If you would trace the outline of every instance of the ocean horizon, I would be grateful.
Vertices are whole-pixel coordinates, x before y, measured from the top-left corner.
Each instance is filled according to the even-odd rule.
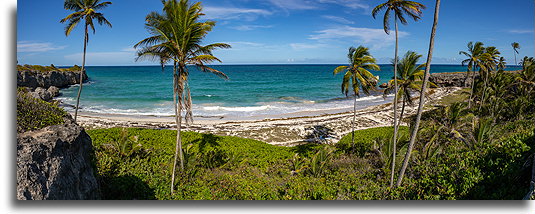
[[[193,104],[193,113],[195,117],[214,117],[237,118],[260,117],[268,118],[301,112],[321,112],[338,113],[353,109],[353,101],[340,91],[343,74],[333,75],[333,70],[341,64],[252,64],[250,65],[213,65],[212,67],[227,74],[230,80],[224,80],[213,74],[200,72],[194,67],[189,67],[189,83]],[[160,116],[169,116],[174,115],[172,101],[172,66],[166,66],[163,73],[160,66],[134,65],[136,66],[86,66],[89,82],[84,84],[80,104],[79,112],[133,115]],[[393,95],[384,98],[380,92],[373,92],[369,96],[362,94],[357,100],[357,109],[391,102]],[[62,94],[58,99],[67,110],[73,110],[79,86],[75,85],[61,90]],[[371,71],[375,76],[379,76],[379,84],[385,83],[393,77],[393,66],[388,64],[380,64],[381,71]],[[431,65],[431,73],[456,72],[463,72],[467,68],[459,65]],[[507,70],[519,70],[519,66],[508,66]]]

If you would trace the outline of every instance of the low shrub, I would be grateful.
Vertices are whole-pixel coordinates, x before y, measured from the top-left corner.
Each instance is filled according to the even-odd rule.
[[[31,97],[24,89],[17,90],[17,132],[21,133],[27,131],[40,129],[48,126],[60,124],[64,123],[64,119],[68,114],[61,108],[57,106],[57,104],[45,102],[45,101]]]
[[[354,132],[355,142],[354,148],[351,148],[352,138],[351,133],[346,134],[348,135],[343,136],[341,140],[336,144],[336,148],[340,151],[347,153],[355,153],[360,156],[364,157],[366,153],[372,150],[374,143],[377,139],[392,139],[394,128],[392,127],[380,127],[376,128],[372,128],[361,130],[357,130]],[[408,127],[404,126],[399,126],[399,136],[403,139],[399,139],[399,141],[404,141],[407,137],[409,132]],[[351,151],[354,150],[354,152]]]

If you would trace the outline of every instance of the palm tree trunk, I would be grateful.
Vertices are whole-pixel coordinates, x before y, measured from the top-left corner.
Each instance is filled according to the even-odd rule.
[[[404,96],[402,96],[402,105],[400,117],[397,126],[398,124],[398,128],[401,124],[404,116],[405,105],[406,107],[406,101]]]
[[[514,51],[515,65],[516,67],[517,64],[516,51],[513,47]]]
[[[354,133],[355,129],[356,117],[356,95],[354,95],[354,104],[353,113],[352,130],[352,143],[351,147],[354,152],[355,138]]]
[[[179,113],[177,107],[177,89],[178,85],[177,80],[177,73],[176,75],[177,67],[176,62],[174,62],[173,69],[173,105],[175,112],[175,117],[177,125],[177,132],[178,130],[178,121]],[[174,182],[175,178],[176,166],[178,156],[176,151],[178,150],[178,142],[176,145],[174,157],[172,174],[171,183],[171,196],[174,192]]]
[[[181,99],[179,98],[181,89],[179,90],[181,86],[180,80],[181,68],[177,75],[177,64],[175,61],[173,69],[173,80],[174,84],[173,91],[173,97],[175,112],[175,118],[177,126],[177,133],[174,158],[172,175],[171,188],[171,194],[175,193],[174,192],[174,185],[177,159],[180,159],[180,166],[181,170],[184,170],[183,157],[181,141],[181,119],[182,121],[181,112]]]
[[[479,111],[481,111],[481,109],[484,103],[486,95],[487,87],[488,77],[489,73],[487,71],[487,75],[486,73],[484,79],[484,84],[483,93],[481,99],[480,105],[479,107]]]
[[[424,105],[425,101],[425,97],[424,95],[426,91],[430,70],[433,52],[436,30],[438,22],[440,5],[440,0],[436,0],[436,4],[435,8],[434,19],[432,30],[430,38],[430,42],[425,71],[422,89],[420,95],[419,104],[415,124],[411,136],[407,152],[405,156],[401,170],[397,181],[396,186],[400,186],[409,161],[412,150],[417,136]]]
[[[468,108],[471,108],[471,104],[473,97],[473,95],[475,87],[475,75],[476,67],[474,64],[472,74],[472,81],[470,94]]]
[[[395,162],[396,152],[397,134],[398,130],[397,121],[397,108],[398,94],[397,75],[398,53],[398,32],[397,17],[395,16],[395,49],[394,70],[394,93],[395,95],[393,105],[394,119],[393,124],[394,128],[393,141],[392,147],[393,151],[392,156],[392,170],[390,182],[390,187],[394,186],[393,185],[394,179],[394,172]]]
[[[85,28],[84,45],[83,54],[83,58],[82,65],[80,73],[79,86],[79,90],[78,90],[76,106],[75,111],[74,121],[76,124],[78,110],[79,108],[79,103],[81,95],[83,84],[83,75],[85,71],[86,52],[88,40],[88,26],[86,23]]]

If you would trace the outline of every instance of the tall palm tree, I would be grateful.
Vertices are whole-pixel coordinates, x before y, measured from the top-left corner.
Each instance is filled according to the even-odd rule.
[[[394,13],[395,37],[394,77],[394,81],[395,89],[394,87],[395,99],[393,100],[397,100],[398,89],[397,86],[397,72],[398,50],[398,19],[402,24],[407,25],[408,23],[404,15],[411,17],[414,21],[418,21],[421,18],[422,10],[426,8],[423,4],[417,2],[405,0],[388,0],[388,1],[377,6],[372,10],[372,16],[375,18],[380,11],[385,10],[385,13],[383,19],[383,25],[385,33],[390,34],[390,15],[392,11]],[[392,164],[394,167],[395,161],[395,156],[398,127],[397,126],[397,102],[394,102],[393,106],[394,118],[393,124],[394,128],[393,142],[393,149],[394,153]],[[392,173],[390,186],[393,187],[393,171]]]
[[[177,131],[175,151],[171,179],[171,194],[174,194],[174,185],[177,159],[180,159],[180,167],[183,172],[184,168],[184,161],[181,138],[182,112],[185,112],[185,117],[186,123],[192,123],[193,119],[191,110],[192,106],[191,96],[188,81],[189,69],[186,65],[194,65],[201,71],[215,74],[225,79],[228,79],[227,75],[206,65],[213,62],[221,62],[217,57],[213,56],[212,51],[219,48],[230,48],[230,45],[222,43],[217,43],[201,46],[202,41],[215,25],[215,21],[200,21],[203,15],[200,2],[195,3],[191,3],[187,0],[167,0],[162,2],[163,6],[162,13],[152,12],[147,15],[145,25],[151,36],[137,43],[134,47],[142,47],[138,52],[138,59],[148,58],[149,59],[161,59],[161,56],[169,56],[173,63],[173,105],[175,109],[175,118],[177,125]]]
[[[435,7],[434,16],[434,20],[430,37],[430,41],[425,70],[423,82],[422,86],[421,95],[419,99],[419,104],[414,125],[411,135],[407,151],[396,184],[396,186],[400,186],[408,164],[414,145],[418,132],[421,118],[425,101],[425,96],[423,96],[427,88],[428,79],[430,75],[431,60],[432,60],[434,45],[435,38],[439,15],[440,5],[440,0],[436,0]]]
[[[402,119],[403,121],[404,112],[406,104],[413,105],[412,97],[413,98],[411,93],[416,91],[420,92],[421,90],[422,82],[425,71],[424,68],[425,64],[416,65],[417,63],[422,56],[412,51],[408,51],[404,56],[398,63],[399,70],[397,80],[398,78],[398,92],[397,99],[401,98],[402,104],[401,112],[399,120],[397,126],[400,126]],[[394,91],[394,81],[395,80],[391,79],[388,84],[384,91],[384,96]],[[436,87],[436,85],[430,82],[429,83],[431,86]]]
[[[475,44],[472,42],[467,43],[468,52],[464,51],[460,51],[459,54],[462,54],[469,58],[462,61],[462,66],[467,65],[467,73],[465,83],[466,86],[466,81],[468,78],[469,73],[472,73],[472,79],[470,96],[468,106],[468,108],[470,108],[475,85],[475,72],[478,66],[479,60],[480,55],[484,53],[485,50],[484,45],[482,42],[476,42]]]
[[[516,54],[520,54],[519,53],[518,49],[520,49],[520,47],[519,43],[515,42],[511,43],[512,48],[513,48],[515,61],[515,65],[517,65],[517,61]]]
[[[342,93],[344,93],[348,97],[350,89],[353,93],[354,106],[352,128],[352,140],[351,149],[354,145],[354,132],[356,116],[356,98],[360,96],[360,88],[365,93],[363,94],[370,95],[370,90],[374,90],[379,80],[368,70],[375,70],[377,71],[381,69],[376,63],[376,59],[371,56],[367,48],[362,46],[357,47],[359,48],[350,47],[348,55],[347,54],[349,65],[345,66],[340,66],[335,69],[333,73],[335,75],[341,72],[345,71],[345,72],[341,86]]]
[[[75,11],[75,12],[60,20],[60,23],[68,22],[65,28],[65,35],[69,36],[73,29],[82,21],[84,21],[85,30],[84,33],[84,43],[82,65],[80,73],[79,86],[75,111],[74,121],[76,122],[78,109],[79,109],[79,103],[83,85],[83,75],[85,71],[85,66],[87,45],[89,38],[89,26],[95,34],[94,20],[96,20],[98,24],[103,25],[103,24],[112,27],[112,24],[103,16],[105,15],[96,11],[103,9],[113,3],[109,2],[100,2],[100,0],[65,0],[64,4],[64,8],[67,10]]]

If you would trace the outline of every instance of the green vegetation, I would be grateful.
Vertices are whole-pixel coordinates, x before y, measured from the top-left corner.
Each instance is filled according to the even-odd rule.
[[[50,66],[32,65],[26,65],[17,65],[17,71],[36,72],[47,73],[53,71],[65,72],[66,71],[80,71],[80,67],[76,65],[72,66],[74,67],[66,68],[59,68],[55,67],[52,63]]]
[[[60,124],[64,122],[63,118],[68,114],[64,110],[58,107],[57,104],[52,104],[44,101],[40,99],[33,98],[22,88],[18,88],[17,95],[17,133],[40,129],[48,126]]]
[[[179,171],[175,194],[171,195],[168,188],[171,182],[168,173],[173,164],[174,144],[176,132],[171,130],[129,129],[112,128],[87,131],[93,140],[97,162],[97,171],[104,199],[371,199],[384,197],[384,173],[374,167],[381,162],[376,158],[367,159],[347,153],[329,145],[309,144],[293,147],[281,147],[254,140],[233,137],[187,132],[182,133],[186,169]],[[371,144],[372,140],[387,135],[388,128],[355,131],[356,138],[365,144]]]
[[[193,65],[203,72],[207,72],[215,74],[224,79],[228,79],[227,75],[206,65],[215,62],[222,62],[217,57],[213,56],[212,51],[222,48],[230,48],[230,45],[223,43],[215,43],[202,46],[203,40],[215,25],[215,21],[208,20],[202,21],[203,16],[201,2],[190,4],[189,0],[167,0],[162,2],[163,6],[162,13],[152,12],[146,16],[146,23],[145,25],[151,36],[137,43],[134,48],[142,47],[137,53],[138,56],[136,60],[143,59],[159,60],[162,65],[169,60],[173,60],[173,106],[175,109],[175,115],[177,127],[176,145],[173,168],[171,172],[171,194],[173,191],[177,159],[180,159],[180,169],[184,170],[185,161],[182,146],[180,133],[182,121],[181,114],[184,110],[186,123],[191,123],[193,119],[191,94],[188,82],[189,70],[185,67],[188,65]]]

